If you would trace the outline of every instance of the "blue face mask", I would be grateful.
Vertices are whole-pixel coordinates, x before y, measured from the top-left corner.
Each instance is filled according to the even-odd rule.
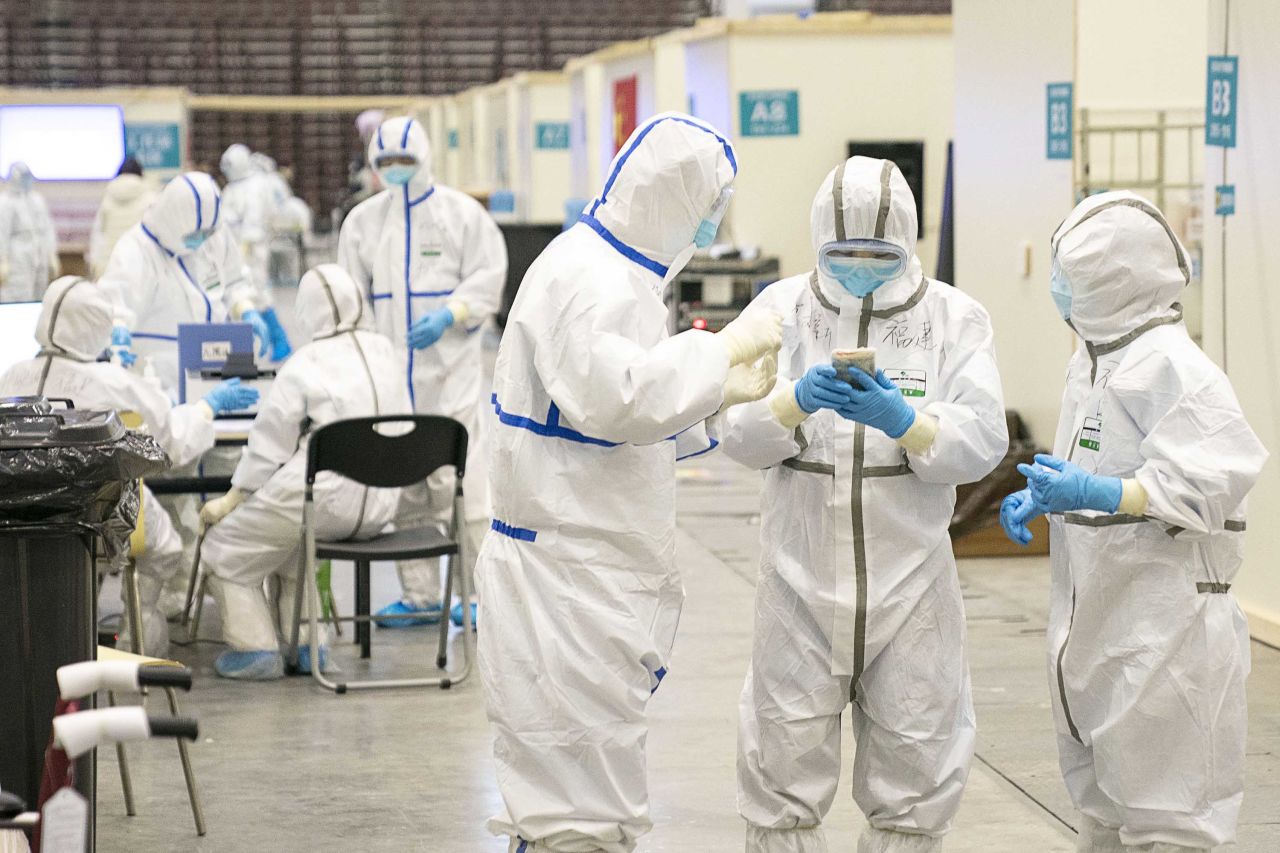
[[[1072,296],[1070,285],[1056,260],[1052,263],[1050,294],[1060,315],[1064,321],[1069,321],[1071,316]]]
[[[379,174],[384,182],[389,185],[400,186],[407,185],[418,171],[418,165],[394,164],[379,169]]]
[[[206,241],[212,232],[208,230],[202,230],[189,233],[183,237],[183,243],[186,248],[193,251],[199,249]]]

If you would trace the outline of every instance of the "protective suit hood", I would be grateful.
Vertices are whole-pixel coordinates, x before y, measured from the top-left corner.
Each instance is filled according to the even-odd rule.
[[[906,301],[918,288],[923,270],[915,254],[918,225],[916,203],[909,185],[896,164],[889,160],[854,156],[830,171],[817,191],[811,209],[811,236],[815,259],[823,246],[833,241],[859,239],[882,239],[903,249],[910,260],[902,275],[878,288],[871,296],[876,307],[892,306]],[[842,300],[856,300],[837,282],[819,271],[819,285],[827,297],[838,306]]]
[[[113,202],[120,204],[127,204],[137,199],[148,190],[148,182],[144,177],[128,173],[122,173],[108,183],[104,195]]]
[[[1191,277],[1188,254],[1157,207],[1131,191],[1114,191],[1091,196],[1080,203],[1057,229],[1051,241],[1052,263],[1057,264],[1071,291],[1071,325],[1087,341],[1098,344],[1113,341],[1155,319],[1172,316],[1177,310],[1174,306]]]
[[[594,229],[626,257],[664,277],[671,262],[692,243],[699,224],[721,192],[733,182],[737,171],[737,158],[731,143],[711,126],[682,113],[662,113],[636,128],[611,164],[604,188],[588,207],[580,220]]]
[[[228,147],[221,157],[219,166],[221,171],[226,178],[228,182],[235,182],[250,176],[254,170],[251,151],[247,146],[241,143],[235,143]]]
[[[62,354],[79,361],[92,362],[108,347],[113,321],[113,309],[106,293],[95,284],[80,276],[64,276],[50,284],[44,296],[36,330],[36,340],[45,351]]]
[[[262,152],[255,152],[251,154],[251,164],[256,171],[263,174],[270,174],[277,171],[277,164],[274,158]]]
[[[296,311],[302,324],[305,338],[312,339],[327,337],[337,333],[360,328],[372,328],[372,312],[367,309],[366,301],[360,287],[344,268],[336,264],[322,264],[308,271],[300,281],[296,302]]]
[[[401,116],[384,121],[370,139],[368,150],[368,162],[376,171],[378,157],[386,155],[406,155],[416,158],[420,165],[417,172],[407,185],[411,198],[415,199],[432,188],[434,181],[430,144],[423,125],[415,119]]]
[[[15,193],[24,193],[30,191],[34,180],[33,174],[28,166],[22,162],[16,162],[11,165],[7,179],[6,190]]]
[[[194,252],[183,245],[183,237],[199,229],[212,228],[218,224],[220,215],[220,192],[213,178],[201,172],[187,172],[171,180],[144,215],[142,225],[149,237],[170,255],[187,255]]]

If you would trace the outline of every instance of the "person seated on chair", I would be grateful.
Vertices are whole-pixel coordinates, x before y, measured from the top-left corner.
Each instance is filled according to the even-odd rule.
[[[159,385],[110,361],[96,360],[109,348],[114,310],[102,288],[79,276],[65,276],[52,283],[44,295],[35,335],[41,349],[35,358],[12,365],[0,380],[0,396],[42,396],[68,399],[81,409],[110,409],[137,414],[146,430],[156,438],[176,468],[193,462],[214,445],[213,414],[246,407],[257,400],[258,392],[231,379],[214,388],[204,399],[174,407]],[[143,486],[143,551],[135,556],[143,640],[139,653],[163,657],[168,651],[168,627],[157,603],[166,580],[182,568],[182,542],[169,515]],[[131,636],[122,633],[120,647],[135,649]]]
[[[223,677],[247,680],[272,680],[284,675],[279,639],[291,637],[299,561],[301,557],[307,438],[311,431],[337,420],[384,415],[412,415],[403,362],[390,340],[372,330],[372,317],[360,288],[347,272],[337,265],[323,264],[304,274],[299,287],[295,306],[306,342],[280,369],[259,410],[228,493],[203,505],[200,518],[207,529],[200,556],[222,615],[224,639],[231,648],[215,661],[215,670]],[[318,539],[362,539],[376,536],[394,519],[399,490],[363,487],[332,473],[323,473],[315,483],[315,533]],[[279,577],[278,626],[263,590],[264,580],[273,574]],[[301,644],[298,663],[301,671],[310,672],[310,648]],[[325,668],[327,654],[322,636],[319,666]],[[305,623],[298,642],[309,642]]]

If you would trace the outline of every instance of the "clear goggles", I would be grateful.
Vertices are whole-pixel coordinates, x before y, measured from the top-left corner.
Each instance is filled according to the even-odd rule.
[[[829,242],[820,248],[818,261],[820,270],[830,278],[842,280],[855,270],[865,270],[881,281],[888,281],[899,277],[906,269],[908,261],[907,253],[901,247],[887,241],[875,239],[854,239]]]
[[[379,155],[375,160],[374,165],[375,169],[384,169],[393,166],[401,165],[404,166],[418,166],[418,160],[415,156],[404,154],[392,153]]]

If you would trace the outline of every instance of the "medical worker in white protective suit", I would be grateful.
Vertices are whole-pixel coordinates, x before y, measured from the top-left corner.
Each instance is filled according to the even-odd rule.
[[[949,532],[957,485],[977,481],[992,471],[1008,449],[1005,415],[988,314],[975,300],[947,284],[927,278],[915,253],[917,209],[910,187],[892,161],[854,156],[831,171],[817,191],[810,215],[816,269],[771,285],[745,311],[773,310],[785,317],[778,386],[769,398],[728,412],[723,449],[742,464],[766,470],[752,660],[740,700],[738,805],[746,820],[748,853],[825,853],[828,849],[821,823],[833,801],[840,776],[842,715],[848,710],[856,743],[852,795],[870,824],[858,841],[858,853],[936,852],[958,809],[974,747],[975,723],[965,651],[964,611]],[[874,347],[877,373],[854,371],[852,384],[836,378],[832,351]],[[832,849],[852,850],[851,839],[838,841]]]
[[[650,827],[645,756],[647,702],[666,672],[684,593],[675,564],[675,461],[713,447],[714,415],[723,407],[764,396],[773,385],[781,319],[764,314],[734,322],[719,333],[691,330],[669,338],[663,290],[698,246],[710,245],[728,201],[737,166],[732,146],[711,127],[682,114],[662,114],[639,126],[614,160],[606,184],[580,220],[553,242],[528,270],[511,311],[496,364],[491,462],[494,517],[477,564],[481,618],[479,659],[504,809],[488,823],[491,832],[509,836],[511,852],[627,853]]]
[[[25,163],[17,162],[11,165],[6,185],[0,195],[0,302],[33,301],[40,299],[45,287],[60,272],[56,232],[45,199],[33,189],[34,177]]]
[[[468,195],[434,182],[428,138],[420,121],[401,116],[381,123],[369,142],[368,159],[388,188],[358,205],[346,218],[340,232],[338,260],[369,293],[378,329],[407,353],[407,372],[402,378],[418,414],[445,416],[461,422],[469,433],[469,457],[484,453],[477,423],[488,389],[484,387],[481,327],[499,307],[507,270],[506,244],[496,224],[482,206]],[[403,595],[378,615],[418,615],[416,619],[385,620],[383,628],[435,623],[441,617],[440,583],[436,560],[416,560],[398,564]],[[408,526],[445,525],[452,512],[453,473],[440,471],[429,480],[429,487],[405,489],[398,523]],[[470,465],[466,493],[469,545],[464,552],[474,555],[489,514],[485,482],[478,466]]]
[[[1082,818],[1078,849],[1097,853],[1203,851],[1234,841],[1244,785],[1246,714],[1245,681],[1251,664],[1246,620],[1229,590],[1243,558],[1246,498],[1268,455],[1247,423],[1227,378],[1190,339],[1177,300],[1191,277],[1189,257],[1157,207],[1128,191],[1094,195],[1078,205],[1052,237],[1051,293],[1058,310],[1082,341],[1070,362],[1054,452],[1020,468],[1028,477],[1028,488],[1005,498],[1000,518],[1012,540],[1025,544],[1032,537],[1025,523],[1040,514],[1050,513],[1051,593],[1048,638],[1049,678],[1063,779]]]
[[[302,516],[308,433],[336,420],[411,413],[403,375],[403,358],[386,338],[372,330],[372,318],[362,290],[341,267],[326,263],[307,272],[300,283],[296,305],[299,321],[311,338],[281,367],[260,408],[228,494],[205,504],[200,519],[210,526],[202,546],[202,565],[212,577],[211,589],[221,608],[224,638],[230,648],[216,659],[215,670],[224,677],[258,681],[282,677],[284,663],[277,644],[291,635],[298,563],[302,546]],[[317,537],[321,539],[367,538],[379,534],[392,519],[398,503],[398,491],[363,487],[329,472],[318,477],[315,492]],[[263,591],[263,581],[274,573],[281,580],[278,620]],[[300,669],[310,672],[310,647],[304,644],[299,649]],[[310,633],[304,623],[299,641],[305,643]],[[322,668],[328,655],[320,638]]]
[[[138,357],[148,363],[172,400],[178,397],[179,368],[177,336],[178,324],[241,321],[252,324],[261,355],[265,355],[270,339],[269,327],[255,305],[255,293],[233,234],[222,225],[221,197],[214,179],[204,173],[188,172],[169,181],[139,223],[119,240],[99,282],[113,299],[116,315],[111,344],[126,364]]]
[[[278,200],[274,180],[262,172],[249,148],[241,143],[234,143],[224,152],[220,160],[220,169],[227,181],[222,191],[222,214],[226,224],[237,237],[255,289],[255,302],[270,331],[271,360],[282,361],[291,353],[291,346],[276,313],[269,291],[269,252],[274,219],[285,199]]]
[[[135,412],[168,455],[172,465],[181,467],[193,461],[214,445],[213,414],[247,407],[257,400],[258,392],[231,379],[218,385],[199,401],[174,407],[156,385],[112,362],[96,360],[109,346],[114,310],[100,287],[82,278],[68,275],[52,283],[46,292],[35,332],[41,350],[35,358],[13,365],[0,379],[0,397],[37,395],[71,399],[77,408]],[[136,559],[145,655],[165,656],[169,643],[167,624],[157,605],[164,583],[183,567],[181,540],[168,515],[144,485],[142,518],[144,550]],[[130,639],[122,637],[122,648],[132,648]]]

